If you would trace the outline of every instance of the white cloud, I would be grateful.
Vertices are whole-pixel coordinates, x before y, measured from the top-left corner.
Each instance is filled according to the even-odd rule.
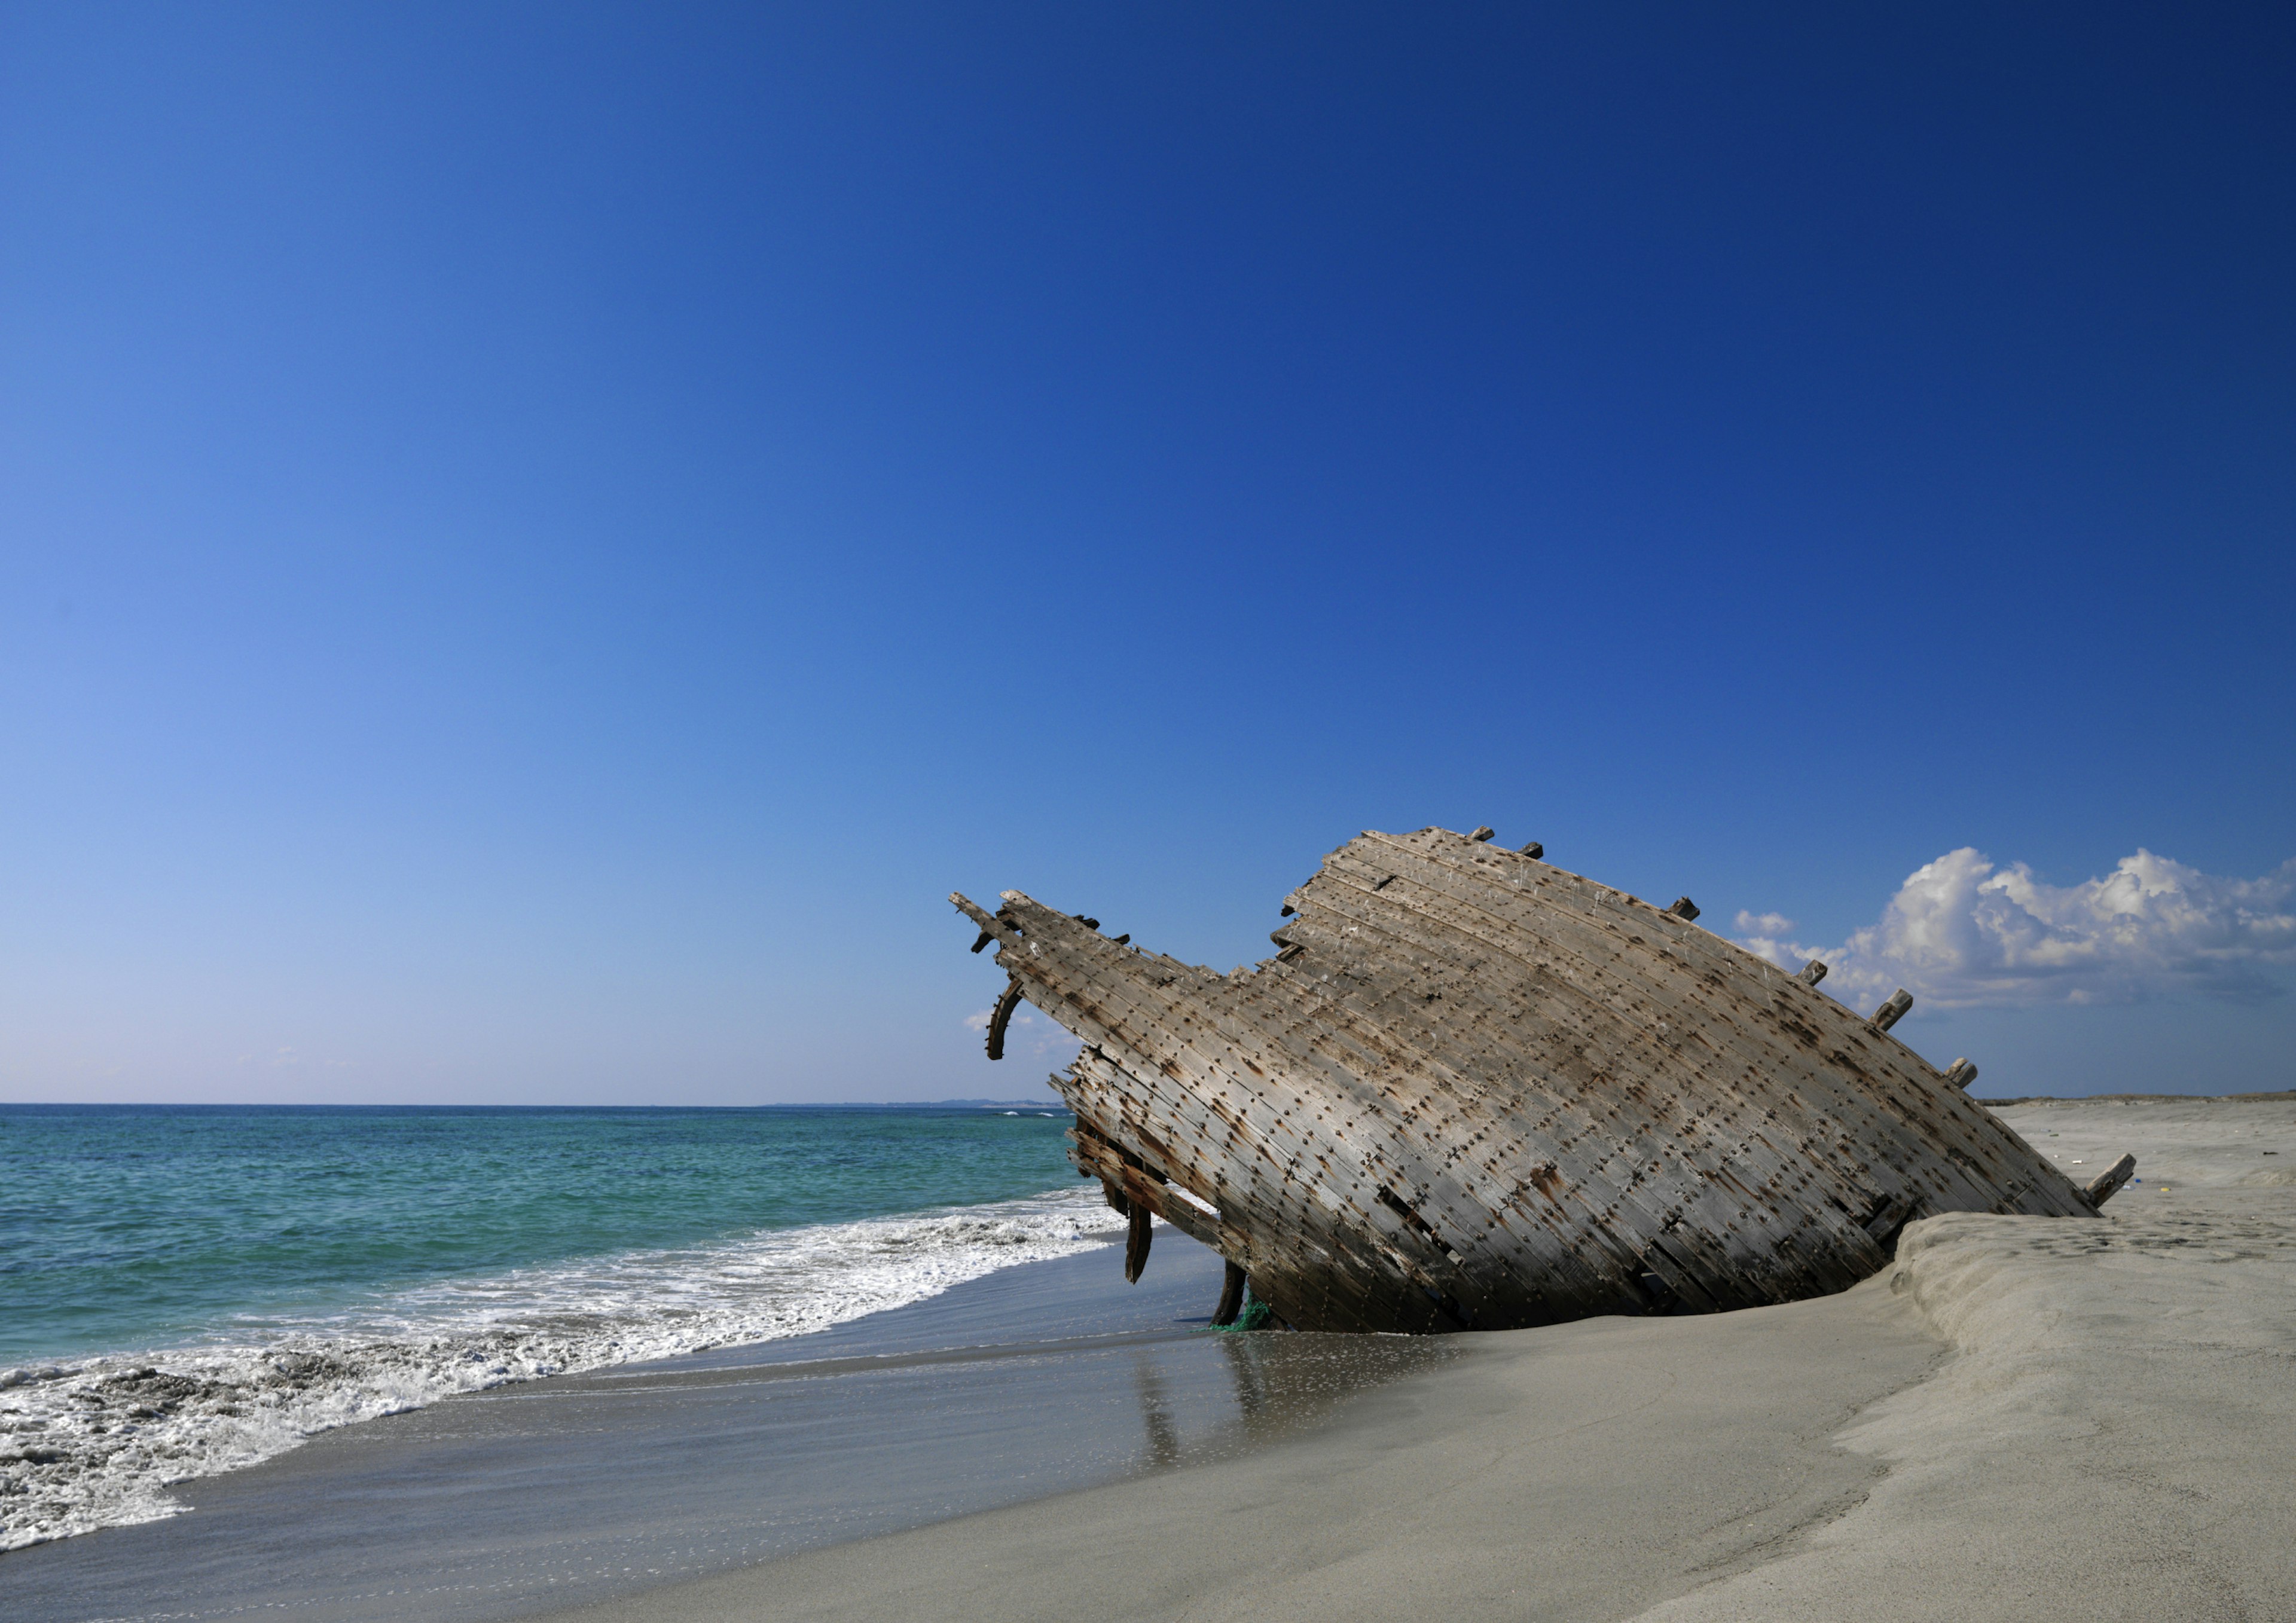
[[[1964,847],[1930,862],[1907,878],[1875,922],[1833,948],[1803,947],[1786,939],[1792,922],[1775,914],[1738,914],[1739,944],[1792,969],[1816,956],[1831,966],[1824,990],[1861,1007],[1902,985],[1931,1004],[1949,1006],[2128,1001],[2160,993],[2188,989],[2246,999],[2268,997],[2282,988],[2270,967],[2296,963],[2296,859],[2254,881],[2215,876],[2144,850],[2121,860],[2111,873],[2065,888],[2045,884],[2021,862],[2000,869],[1975,849]]]
[[[1775,913],[1758,914],[1741,909],[1735,918],[1735,926],[1742,935],[1753,935],[1767,938],[1783,938],[1794,928],[1794,921]]]

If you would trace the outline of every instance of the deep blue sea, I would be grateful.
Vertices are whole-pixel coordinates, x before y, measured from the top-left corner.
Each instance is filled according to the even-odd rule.
[[[1118,1220],[1064,1161],[1065,1112],[1049,1108],[510,1109],[0,1106],[0,1548],[165,1512],[160,1485],[266,1458],[313,1432],[486,1385],[717,1346],[792,1336],[918,1299],[998,1268],[1100,1244]]]

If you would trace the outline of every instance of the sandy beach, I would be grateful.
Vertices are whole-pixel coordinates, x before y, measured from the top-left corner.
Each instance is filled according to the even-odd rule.
[[[278,1611],[320,1623],[565,1617],[596,1623],[716,1623],[730,1619],[1893,1619],[2296,1617],[2296,1094],[2229,1100],[2100,1100],[2003,1105],[2004,1119],[2077,1176],[2133,1151],[2141,1172],[2096,1220],[1948,1216],[1908,1227],[1893,1266],[1842,1295],[1726,1316],[1596,1319],[1538,1330],[1440,1338],[1208,1332],[1218,1257],[1165,1230],[1141,1284],[1126,1287],[1113,1248],[1013,1267],[821,1333],[493,1389],[324,1435],[264,1464],[178,1487],[190,1512],[0,1555],[0,1613],[14,1623],[212,1619]]]
[[[703,1623],[740,1619],[1329,1619],[1428,1616],[1575,1619],[2262,1619],[2296,1616],[2296,1094],[2223,1100],[2103,1100],[2005,1105],[2003,1117],[2070,1168],[2135,1152],[2142,1175],[2096,1222],[1950,1215],[1909,1227],[1893,1268],[1841,1297],[1717,1317],[1597,1322],[1461,1340],[1459,1358],[1357,1397],[1317,1429],[1242,1455],[828,1548],[563,1614],[599,1623]]]

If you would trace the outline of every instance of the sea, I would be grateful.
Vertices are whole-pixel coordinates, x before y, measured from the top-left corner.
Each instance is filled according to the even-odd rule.
[[[512,1383],[800,1336],[929,1299],[994,1272],[1104,1246],[1121,1222],[1064,1160],[1066,1112],[1046,1106],[529,1109],[0,1105],[0,1551],[170,1515],[184,1508],[171,1487],[261,1463],[332,1430]]]

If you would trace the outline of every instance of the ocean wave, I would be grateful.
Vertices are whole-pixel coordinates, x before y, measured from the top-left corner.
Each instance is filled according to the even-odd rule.
[[[637,1251],[482,1277],[437,1282],[329,1316],[242,1320],[226,1340],[0,1370],[0,1550],[174,1514],[184,1509],[168,1486],[258,1463],[327,1430],[414,1408],[459,1392],[725,1346],[785,1339],[919,1300],[1004,1267],[1077,1253],[1123,1225],[1094,1188],[917,1215],[764,1233],[707,1247]]]

